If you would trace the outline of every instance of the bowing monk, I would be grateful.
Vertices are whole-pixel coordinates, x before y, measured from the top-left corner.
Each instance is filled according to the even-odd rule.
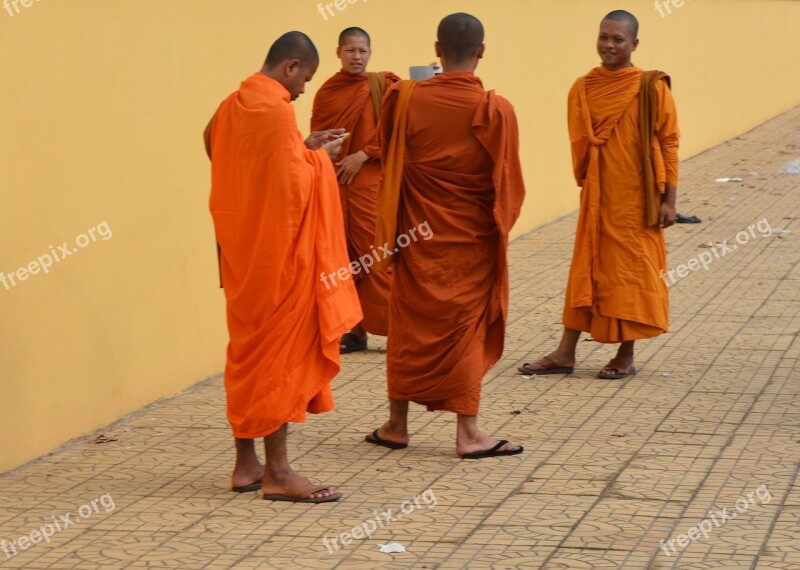
[[[518,130],[513,106],[491,90],[487,92],[474,72],[484,52],[482,23],[471,15],[459,13],[445,17],[439,25],[435,48],[444,72],[424,82],[400,81],[386,93],[379,131],[385,180],[380,199],[376,242],[393,255],[380,264],[393,260],[395,270],[390,306],[387,365],[390,418],[365,438],[367,442],[393,449],[408,447],[407,417],[410,402],[457,414],[456,452],[461,458],[473,459],[522,453],[523,448],[480,431],[477,420],[483,376],[502,355],[508,302],[508,276],[506,254],[509,232],[518,216],[525,195],[518,152]],[[400,250],[406,232],[428,224],[433,237]]]
[[[377,125],[383,96],[387,88],[400,79],[391,72],[374,73],[366,71],[371,55],[371,42],[367,31],[357,27],[350,27],[340,33],[336,53],[342,64],[342,69],[326,81],[315,95],[311,121],[312,132],[342,127],[352,136],[344,142],[341,155],[345,157],[336,163],[341,196],[348,250],[352,262],[369,253],[374,240],[378,195],[381,179],[380,151],[378,146]],[[360,271],[353,276],[364,316],[363,321],[341,338],[341,354],[367,350],[367,333],[384,336],[388,333],[388,309],[391,284],[391,270],[379,273]]]
[[[669,88],[669,78],[661,72],[645,72],[632,64],[631,55],[638,45],[638,22],[632,14],[619,10],[606,15],[601,24],[596,47],[603,64],[577,80],[569,93],[568,120],[575,179],[582,188],[579,219],[563,314],[564,331],[558,349],[539,360],[519,368],[525,375],[572,374],[576,360],[576,347],[581,331],[590,333],[595,340],[604,343],[619,343],[617,354],[598,374],[598,378],[615,379],[635,375],[634,342],[666,333],[668,326],[668,289],[658,273],[666,268],[664,229],[673,225],[676,215],[679,135],[675,105]]]
[[[299,32],[288,32],[273,43],[262,69],[241,83],[240,89],[223,101],[205,134],[212,163],[211,211],[221,255],[220,262],[230,336],[225,374],[228,415],[236,442],[236,463],[232,477],[233,491],[262,490],[265,499],[315,503],[339,500],[340,494],[330,485],[316,485],[290,468],[287,452],[287,422],[303,422],[307,413],[329,412],[334,406],[330,382],[339,369],[339,336],[362,318],[352,281],[327,290],[317,279],[321,271],[331,272],[348,265],[335,172],[329,154],[335,155],[341,147],[340,131],[315,133],[303,143],[290,102],[304,92],[305,83],[311,80],[318,66],[318,54],[310,38]],[[262,467],[255,452],[254,439],[264,437],[266,461]]]

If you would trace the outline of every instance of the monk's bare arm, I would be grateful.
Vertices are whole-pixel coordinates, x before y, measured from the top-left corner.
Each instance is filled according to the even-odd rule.
[[[665,169],[666,179],[665,191],[662,195],[662,202],[659,217],[660,227],[665,228],[674,224],[677,213],[676,207],[677,197],[679,158],[678,154],[680,133],[678,127],[676,107],[670,89],[664,81],[659,81],[656,86],[659,105],[656,130]]]

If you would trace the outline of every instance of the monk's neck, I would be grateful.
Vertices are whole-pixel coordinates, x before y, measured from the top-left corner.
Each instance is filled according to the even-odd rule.
[[[477,66],[465,65],[449,65],[443,63],[442,68],[442,73],[453,72],[466,72],[474,74]]]
[[[610,67],[604,63],[602,63],[602,66],[609,71],[616,71],[627,68],[634,67],[634,65],[632,61],[628,61],[628,62],[619,66]]]

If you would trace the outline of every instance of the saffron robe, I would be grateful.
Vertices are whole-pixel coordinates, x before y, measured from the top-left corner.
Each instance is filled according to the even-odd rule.
[[[306,148],[297,127],[289,92],[278,82],[258,72],[246,80],[221,104],[211,128],[212,184],[210,208],[221,253],[221,269],[230,337],[225,371],[228,417],[236,438],[254,438],[269,435],[288,422],[303,422],[306,414],[330,411],[334,405],[330,383],[339,370],[339,337],[362,318],[352,280],[338,283],[336,287],[325,287],[320,276],[348,266],[340,201],[333,165],[323,150],[311,151]]]
[[[667,287],[658,272],[666,270],[666,253],[663,229],[646,225],[645,194],[639,104],[642,70],[634,67],[613,71],[598,67],[576,81],[568,96],[568,121],[575,180],[582,187],[580,211],[563,315],[564,327],[588,332],[599,342],[612,343],[653,337],[668,331],[669,301]],[[663,194],[666,182],[677,188],[679,134],[675,104],[665,80],[656,82],[656,122],[651,144],[655,179],[659,189]]]
[[[377,119],[367,74],[351,75],[340,71],[326,81],[315,95],[311,121],[311,131],[318,131],[336,128],[343,128],[352,135],[343,143],[340,158],[362,151],[371,157],[349,184],[340,184],[344,222],[348,251],[351,261],[371,252],[374,241],[378,194],[381,182],[380,152],[377,134]],[[373,272],[361,271],[354,275],[356,286],[364,317],[361,324],[369,333],[384,336],[388,333],[388,310],[391,285],[391,272]],[[399,77],[390,72],[384,72],[386,88],[399,81]]]
[[[506,254],[509,232],[519,214],[525,192],[518,152],[518,133],[515,113],[510,103],[492,91],[485,91],[479,78],[469,72],[447,72],[415,85],[408,106],[403,165],[385,163],[385,170],[402,167],[402,181],[396,219],[384,220],[402,235],[427,223],[430,229],[428,237],[413,241],[394,255],[394,280],[390,304],[387,367],[389,399],[414,401],[432,410],[444,410],[467,415],[478,414],[482,378],[502,354],[508,303],[508,276]],[[393,133],[399,89],[395,85],[386,93],[379,131],[381,149],[387,149]],[[394,210],[379,211],[379,217],[395,217]]]

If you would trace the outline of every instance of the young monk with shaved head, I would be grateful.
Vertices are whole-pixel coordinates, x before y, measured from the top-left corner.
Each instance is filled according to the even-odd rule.
[[[433,239],[411,245],[393,256],[395,272],[390,304],[387,367],[390,418],[365,438],[367,442],[397,450],[409,444],[407,421],[409,402],[457,414],[455,451],[460,458],[473,459],[522,453],[522,447],[480,431],[477,419],[483,377],[502,354],[508,301],[507,245],[509,232],[519,214],[525,193],[518,153],[518,131],[512,104],[492,91],[487,92],[474,72],[485,51],[483,27],[477,18],[459,12],[442,19],[435,48],[444,72],[424,82],[401,81],[387,91],[379,131],[385,178],[380,200],[376,244],[387,244],[390,251],[395,247],[395,235],[428,223]]]
[[[372,53],[370,37],[364,29],[352,27],[341,32],[336,53],[342,64],[341,70],[326,81],[315,96],[310,128],[315,131],[337,128],[342,128],[351,135],[343,144],[341,160],[336,164],[345,222],[348,251],[352,262],[370,252],[374,242],[378,195],[381,179],[380,150],[378,146],[377,127],[383,96],[387,88],[398,81],[399,77],[390,72],[373,73],[366,70]],[[364,317],[362,322],[341,338],[340,353],[348,353],[367,349],[367,333],[384,336],[388,333],[388,309],[391,284],[391,271],[376,273],[367,268],[353,275]]]
[[[303,422],[307,413],[322,413],[334,408],[330,382],[339,369],[339,336],[362,319],[356,294],[350,280],[328,290],[318,281],[320,272],[333,272],[348,264],[335,171],[329,155],[335,156],[341,148],[340,130],[314,133],[303,143],[290,102],[304,92],[305,83],[311,80],[320,62],[314,45],[305,34],[290,31],[273,43],[262,70],[248,78],[220,106],[206,132],[206,147],[212,162],[212,184],[210,207],[221,254],[220,263],[230,337],[225,374],[228,414],[236,442],[236,463],[232,478],[233,490],[239,492],[261,489],[265,499],[313,503],[339,500],[340,495],[333,486],[313,484],[290,467],[287,450],[287,422]],[[266,463],[262,467],[255,452],[254,439],[264,437]]]
[[[575,179],[582,188],[579,219],[563,314],[564,331],[558,349],[535,362],[525,364],[519,369],[525,375],[571,374],[576,363],[576,346],[582,331],[590,333],[597,342],[620,344],[617,354],[598,374],[598,378],[617,379],[635,374],[634,342],[666,333],[668,326],[668,290],[659,273],[666,270],[664,230],[675,222],[678,178],[678,152],[679,134],[675,104],[671,95],[669,77],[661,72],[645,72],[632,64],[631,56],[638,46],[638,22],[632,14],[619,9],[607,15],[601,23],[596,47],[603,64],[577,80],[569,94],[569,127]]]

